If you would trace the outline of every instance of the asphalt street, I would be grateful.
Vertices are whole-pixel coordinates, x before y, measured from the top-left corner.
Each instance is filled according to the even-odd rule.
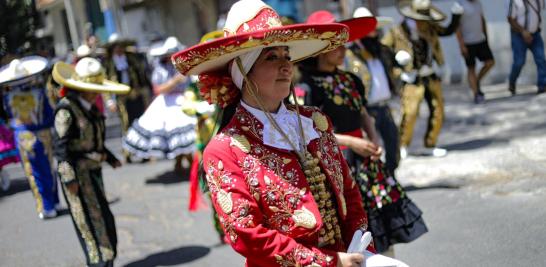
[[[459,85],[444,88],[446,103],[446,118],[439,145],[450,150],[445,158],[433,158],[422,155],[422,137],[426,124],[427,108],[423,106],[409,157],[402,162],[397,175],[411,197],[423,211],[429,232],[414,242],[395,246],[396,257],[412,266],[546,266],[546,210],[543,205],[546,201],[546,94],[536,96],[533,86],[521,86],[516,96],[510,97],[505,85],[484,86],[487,102],[481,105],[472,104],[469,89]],[[210,209],[192,213],[188,211],[188,182],[186,176],[179,176],[172,173],[173,162],[162,160],[150,162],[126,165],[119,169],[104,168],[105,188],[116,220],[118,235],[118,255],[115,266],[243,266],[244,260],[228,246],[220,244],[212,225]],[[65,210],[55,219],[40,221],[34,209],[34,202],[27,182],[19,165],[10,165],[7,169],[12,178],[12,186],[8,192],[0,192],[0,266],[84,266],[84,258],[71,221]],[[115,137],[108,140],[107,146],[120,154],[120,138]],[[392,108],[398,109],[395,100]]]

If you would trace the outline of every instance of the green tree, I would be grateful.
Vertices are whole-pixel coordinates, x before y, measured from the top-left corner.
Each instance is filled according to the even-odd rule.
[[[34,0],[0,0],[0,58],[8,54],[23,54],[31,48],[35,39],[34,34],[37,24],[35,2]]]

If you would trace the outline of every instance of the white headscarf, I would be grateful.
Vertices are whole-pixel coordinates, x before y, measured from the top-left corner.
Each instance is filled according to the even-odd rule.
[[[245,70],[245,75],[248,73],[256,61],[261,53],[263,49],[256,49],[251,51],[240,56],[239,57],[243,66],[244,72]],[[244,79],[243,75],[240,71],[239,68],[234,60],[231,65],[231,76],[234,83],[241,91]]]

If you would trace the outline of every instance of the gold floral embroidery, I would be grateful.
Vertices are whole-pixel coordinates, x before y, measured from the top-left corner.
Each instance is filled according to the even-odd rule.
[[[29,153],[32,157],[34,156],[34,152],[33,147],[37,140],[37,138],[32,132],[28,131],[23,131],[18,134],[19,145],[20,147],[21,148]]]
[[[292,216],[293,221],[294,219],[295,225],[296,226],[300,226],[308,229],[312,229],[315,227],[316,223],[316,219],[314,215],[308,210],[304,207],[303,206],[301,210],[295,210],[293,215]]]
[[[232,212],[233,205],[231,197],[231,193],[232,192],[228,193],[222,189],[220,189],[217,194],[216,196],[219,204],[224,213],[229,214]]]
[[[328,128],[328,122],[326,117],[322,114],[318,112],[313,112],[312,117],[313,120],[318,130],[325,132]]]
[[[66,161],[62,161],[64,162],[59,163],[58,167],[58,171],[61,177],[61,180],[66,183],[71,181],[75,179],[75,172],[72,166]]]
[[[327,255],[321,254],[316,254],[311,250],[299,244],[287,253],[283,255],[276,254],[274,255],[277,262],[281,267],[310,266],[314,267],[329,264],[333,259],[332,257]]]
[[[230,146],[235,146],[242,150],[243,152],[248,153],[250,152],[250,144],[245,136],[241,135],[235,135],[231,137],[231,141]]]
[[[69,111],[65,109],[60,109],[57,113],[55,117],[55,121],[54,123],[56,132],[60,138],[64,137],[71,123],[72,118]]]

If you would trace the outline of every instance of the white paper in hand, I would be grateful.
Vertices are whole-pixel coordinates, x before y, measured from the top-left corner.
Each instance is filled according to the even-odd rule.
[[[361,267],[409,267],[408,265],[398,260],[381,255],[377,254],[374,254],[368,251],[367,250],[364,254],[365,258],[365,262],[362,263]]]

